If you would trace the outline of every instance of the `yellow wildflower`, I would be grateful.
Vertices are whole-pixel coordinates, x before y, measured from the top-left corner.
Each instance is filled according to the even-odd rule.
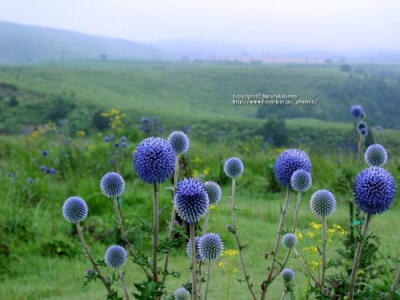
[[[302,240],[303,236],[301,232],[300,231],[296,229],[295,233],[297,240],[300,240],[298,241]]]
[[[198,170],[193,170],[192,173],[192,177],[194,178],[198,178],[199,175]]]
[[[216,209],[216,205],[209,205],[209,209],[208,207],[209,211],[214,210]]]
[[[311,238],[315,237],[315,233],[313,232],[308,232],[307,231],[306,236]]]
[[[331,229],[333,228],[327,230],[328,235],[329,234],[335,233],[335,229]]]
[[[316,268],[320,266],[321,264],[321,262],[319,261],[312,260],[310,264],[312,268]]]
[[[232,249],[228,249],[224,251],[221,256],[234,256],[238,255],[239,251],[238,253],[238,250]]]
[[[322,228],[322,224],[319,224],[315,222],[311,222],[310,225],[313,229],[320,230]]]
[[[211,168],[208,167],[204,168],[203,172],[204,176],[208,176],[210,173],[210,169]]]
[[[238,270],[237,268],[233,268],[231,273],[234,274],[235,274],[239,271]]]

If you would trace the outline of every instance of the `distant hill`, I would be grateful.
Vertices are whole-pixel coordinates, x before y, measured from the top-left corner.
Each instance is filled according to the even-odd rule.
[[[162,59],[167,58],[166,53],[156,47],[119,39],[88,35],[71,31],[10,23],[0,21],[0,63],[27,63],[48,61],[52,61],[82,59],[134,59],[139,60]]]

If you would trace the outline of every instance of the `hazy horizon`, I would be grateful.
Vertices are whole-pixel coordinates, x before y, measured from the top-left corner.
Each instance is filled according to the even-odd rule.
[[[380,1],[349,1],[341,0],[331,3],[315,0],[302,1],[290,0],[264,2],[253,0],[242,1],[235,3],[224,0],[215,3],[210,0],[205,0],[200,3],[172,0],[167,2],[149,0],[144,3],[136,3],[126,0],[110,0],[86,1],[68,0],[51,1],[39,0],[35,1],[23,0],[17,2],[10,0],[1,0],[0,20],[17,23],[69,30],[90,34],[119,38],[139,42],[156,42],[173,40],[216,41],[243,44],[253,47],[258,45],[284,47],[290,48],[294,51],[310,50],[339,52],[350,51],[400,51],[400,41],[397,37],[395,28],[400,28],[400,19],[398,15],[400,3],[392,0]]]

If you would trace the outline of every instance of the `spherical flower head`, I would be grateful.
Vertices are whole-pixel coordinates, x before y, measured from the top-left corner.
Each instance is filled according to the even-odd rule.
[[[118,197],[123,193],[125,185],[124,181],[121,175],[115,172],[109,172],[104,175],[102,179],[101,178],[100,187],[102,192],[105,196],[110,198],[114,198]]]
[[[312,184],[312,180],[311,175],[309,172],[302,169],[300,169],[293,172],[293,173],[290,180],[290,184],[293,190],[294,190],[298,192],[304,192],[308,190],[311,186]]]
[[[223,251],[224,247],[223,243],[219,235],[214,233],[207,233],[200,238],[199,247],[200,254],[203,260],[211,260],[218,259]]]
[[[294,277],[295,277],[295,273],[292,269],[286,268],[281,272],[281,275],[283,279],[286,283],[293,281]]]
[[[210,205],[214,205],[216,204],[220,201],[222,192],[220,186],[215,182],[211,181],[208,181],[204,183],[204,185],[209,199],[209,203]]]
[[[45,173],[47,169],[46,166],[42,166],[44,165],[40,166],[40,171],[44,173]]]
[[[107,136],[105,137],[104,138],[105,143],[106,142],[110,142],[111,141],[111,137]]]
[[[275,163],[274,169],[275,177],[278,183],[286,187],[289,187],[291,183],[290,181],[292,176],[295,171],[301,169],[307,172],[311,173],[311,162],[307,154],[303,151],[299,149],[288,149],[279,155]]]
[[[42,151],[42,156],[45,157],[49,156],[48,155],[48,152],[45,150]]]
[[[355,179],[354,190],[356,203],[359,208],[364,212],[371,215],[374,215],[382,213],[388,209],[392,203],[396,194],[396,184],[391,174],[385,170],[379,167],[370,167],[365,169],[358,174]]]
[[[199,247],[200,237],[195,237],[195,246],[196,250],[195,254],[195,258],[197,262],[201,262],[202,260],[201,255],[200,257]],[[189,240],[186,246],[186,253],[189,258],[191,257],[191,241]]]
[[[233,179],[238,177],[243,173],[244,167],[243,163],[242,162],[239,158],[235,157],[230,157],[232,158],[227,159],[224,164],[224,173],[229,177]]]
[[[77,196],[72,196],[67,199],[64,203],[62,210],[63,217],[69,222],[74,224],[82,221],[87,217],[88,211],[88,207],[85,201],[81,198]]]
[[[169,135],[168,140],[168,141],[171,145],[176,155],[177,154],[182,154],[186,153],[189,149],[189,144],[190,146],[189,140],[186,134],[180,131],[174,131]]]
[[[175,200],[175,207],[179,215],[186,223],[191,224],[197,223],[200,218],[206,214],[209,202],[207,193],[203,183],[195,179],[191,178],[186,178],[178,183],[176,191]]]
[[[180,288],[178,288],[174,293],[174,299],[177,300],[189,300],[191,295],[190,295],[189,291],[182,287]]]
[[[287,248],[291,248],[295,247],[297,243],[297,239],[295,235],[296,234],[291,233],[287,233],[283,236],[282,240],[282,244]]]
[[[128,139],[124,136],[123,135],[120,139],[121,142],[126,142],[127,140]]]
[[[366,163],[370,166],[382,167],[387,161],[388,156],[386,150],[382,145],[378,144],[374,144],[370,146],[369,146],[365,152],[364,156]]]
[[[117,269],[124,265],[125,261],[126,263],[127,254],[124,248],[118,245],[113,245],[109,247],[108,247],[105,253],[105,262],[108,267]]]
[[[362,128],[363,129],[360,129],[359,133],[361,136],[365,136],[364,137],[368,135],[368,129],[366,128]]]
[[[310,203],[310,207],[313,213],[319,216],[323,217],[327,217],[329,216],[335,211],[336,207],[336,200],[334,196],[330,191],[326,190],[318,190],[312,195]]]
[[[350,111],[351,115],[355,118],[360,118],[363,114],[363,108],[359,105],[353,105],[350,109]]]
[[[161,138],[150,137],[145,139],[139,143],[133,156],[133,167],[142,180],[147,183],[162,183],[173,174],[175,165],[175,154],[170,144],[165,140]]]

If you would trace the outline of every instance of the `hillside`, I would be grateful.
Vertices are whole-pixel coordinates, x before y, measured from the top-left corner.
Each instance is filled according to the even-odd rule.
[[[165,53],[155,47],[124,40],[90,35],[64,30],[17,24],[0,21],[0,63],[27,63],[49,61],[84,59],[137,59],[141,60],[152,59],[158,59],[166,57]]]

